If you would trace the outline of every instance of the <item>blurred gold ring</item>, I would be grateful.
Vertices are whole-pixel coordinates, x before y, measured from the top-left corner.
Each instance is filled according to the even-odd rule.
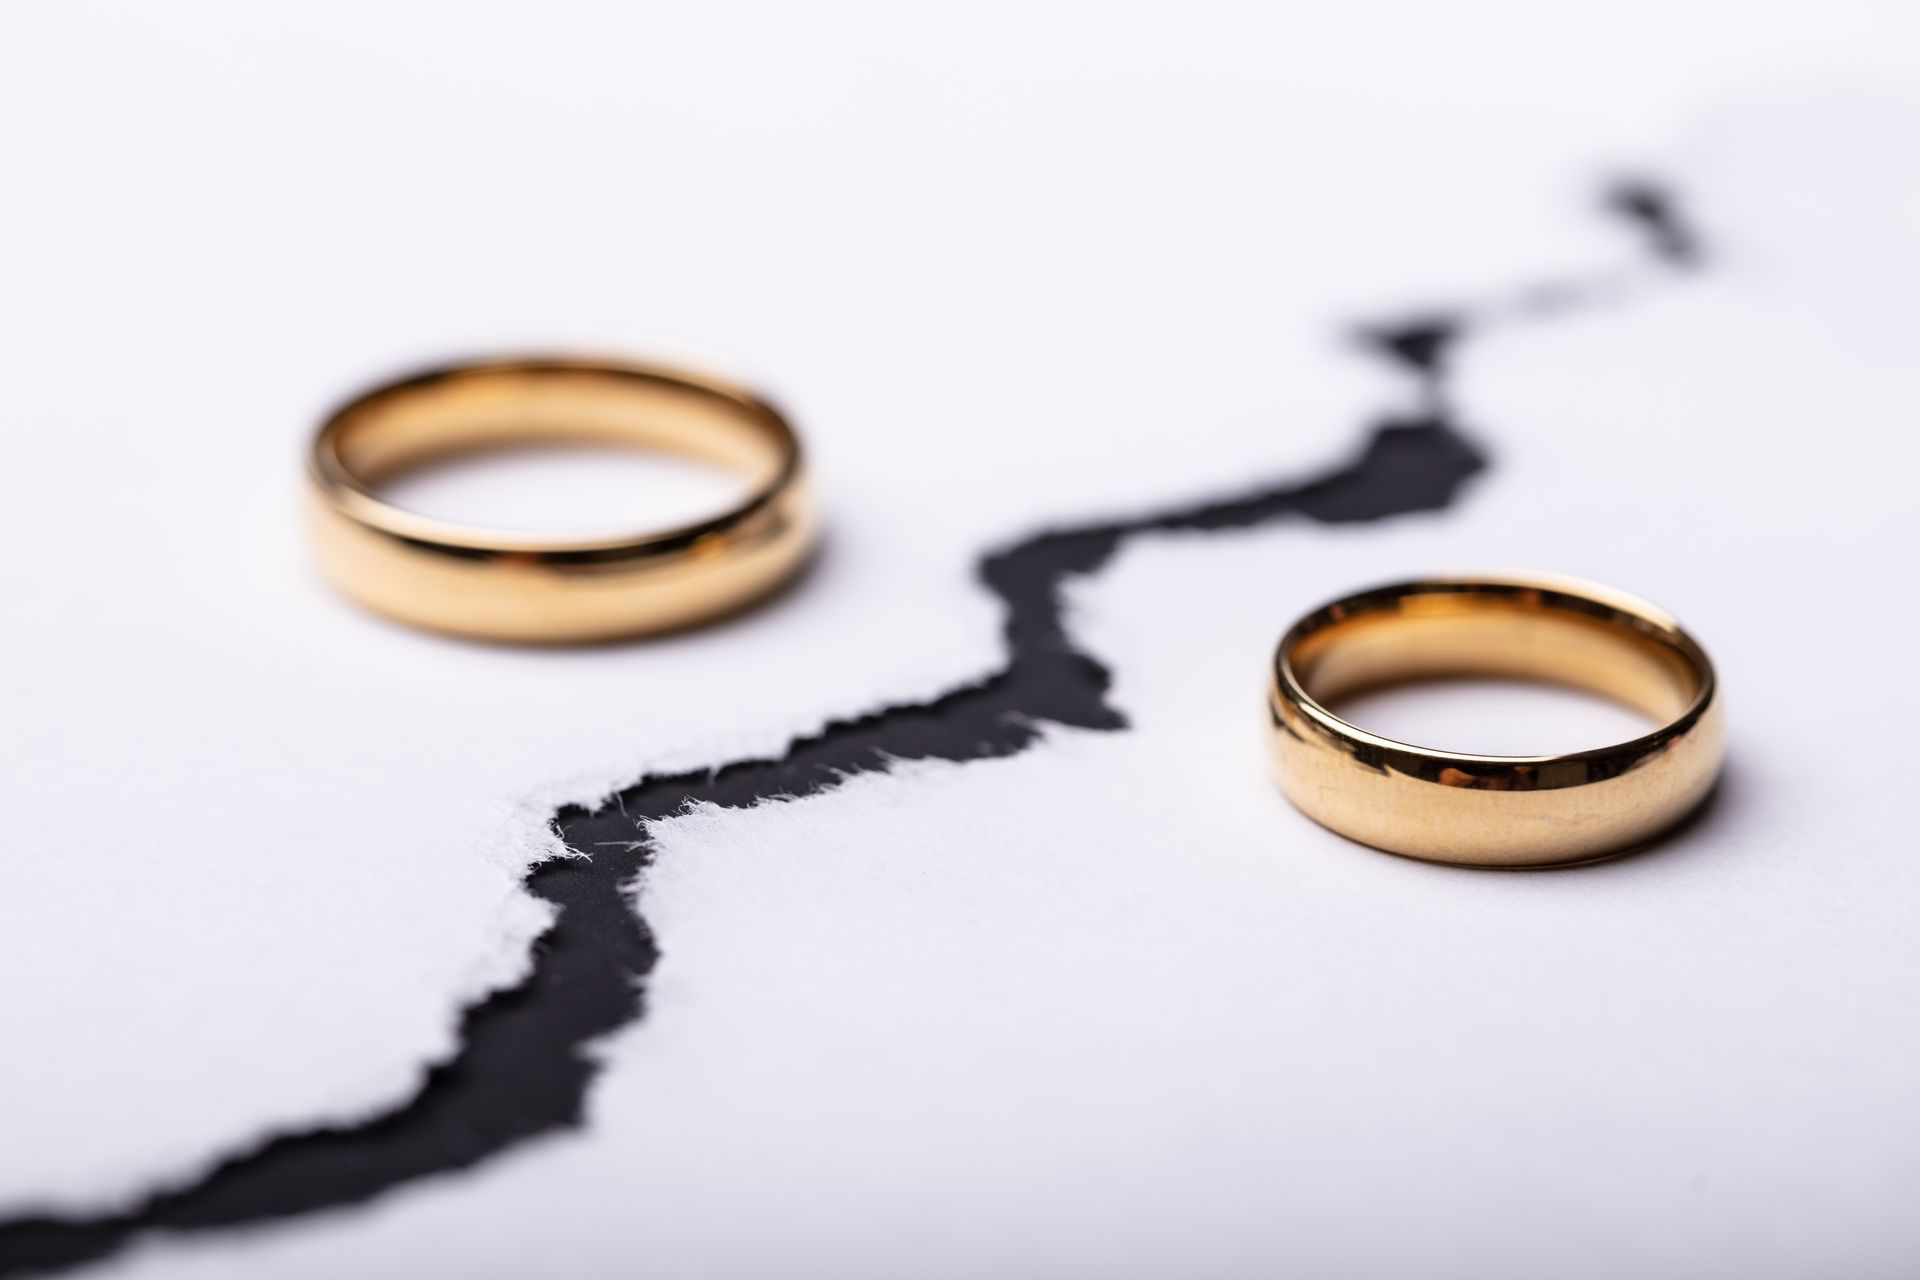
[[[1551,577],[1502,576],[1424,580],[1381,587],[1334,602],[1302,618],[1282,637],[1274,658],[1269,686],[1270,744],[1278,784],[1297,808],[1334,832],[1378,848],[1427,860],[1479,866],[1546,866],[1592,861],[1643,843],[1694,811],[1714,786],[1723,756],[1723,718],[1713,668],[1704,650],[1672,617],[1641,600],[1594,584]],[[1428,749],[1373,735],[1333,714],[1326,705],[1366,690],[1409,681],[1461,676],[1506,676],[1571,685],[1622,702],[1661,725],[1640,738],[1595,750],[1540,756],[1469,755]]]
[[[798,571],[812,546],[813,522],[799,442],[786,420],[762,399],[725,381],[672,368],[594,359],[524,358],[476,362],[435,370],[382,386],[344,405],[325,421],[313,440],[309,462],[309,521],[321,569],[345,594],[377,612],[423,628],[488,639],[521,642],[586,642],[656,632],[702,622],[763,597]],[[375,485],[435,458],[545,440],[639,445],[709,460],[748,476],[752,487],[744,501],[718,516],[692,524],[598,537],[524,535],[453,523],[399,509],[376,496]]]

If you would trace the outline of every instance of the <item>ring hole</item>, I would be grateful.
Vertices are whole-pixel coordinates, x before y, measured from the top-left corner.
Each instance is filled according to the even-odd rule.
[[[751,493],[750,477],[712,462],[665,451],[581,443],[547,443],[486,449],[443,457],[387,478],[376,487],[381,499],[417,514],[500,531],[597,536],[666,529],[720,515],[742,503]]]
[[[1482,755],[1529,755],[1566,753],[1614,745],[1640,736],[1659,726],[1653,720],[1617,702],[1576,688],[1527,680],[1465,677],[1407,682],[1380,687],[1335,701],[1329,709],[1346,721],[1381,737],[1434,750]]]

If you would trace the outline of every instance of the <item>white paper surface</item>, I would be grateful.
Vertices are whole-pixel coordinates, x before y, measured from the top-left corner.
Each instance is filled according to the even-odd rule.
[[[1844,6],[1816,31],[1750,21],[1731,49],[1596,26],[1534,62],[1485,43],[1523,11],[1496,8],[1427,30],[1411,10],[1312,28],[1244,11],[989,10],[938,24],[851,6],[829,23],[768,8],[618,16],[419,9],[284,18],[237,7],[125,13],[17,5],[0,20],[0,147],[30,192],[0,222],[14,483],[4,508],[7,639],[0,1024],[9,1028],[0,1201],[94,1207],[176,1180],[272,1131],[367,1113],[405,1097],[475,994],[515,977],[544,918],[517,886],[555,805],[646,773],[768,750],[826,718],[962,684],[999,660],[995,613],[967,576],[978,552],[1036,526],[1314,472],[1400,403],[1401,381],[1337,342],[1345,326],[1629,256],[1626,237],[1580,207],[1608,162],[1664,161],[1713,235],[1714,271],[1683,288],[1474,345],[1455,385],[1494,466],[1453,512],[1368,527],[1175,537],[1129,551],[1080,601],[1134,733],[1066,734],[1013,761],[911,768],[802,803],[664,823],[643,907],[664,948],[647,1018],[615,1039],[585,1132],[392,1197],[366,1212],[148,1250],[141,1274],[526,1274],[1220,1274],[1555,1273],[1874,1274],[1913,1254],[1909,1023],[1920,975],[1900,804],[1872,770],[1913,712],[1885,580],[1913,538],[1902,467],[1915,388],[1902,179],[1857,140],[1895,109],[1851,94],[1758,92],[1710,112],[1699,88],[1885,57]],[[671,339],[759,371],[810,432],[833,520],[828,558],[801,592],[735,626],[649,645],[555,655],[449,644],[363,618],[311,581],[292,521],[300,443],[325,402],[390,368],[477,347]],[[1720,660],[1736,734],[1727,796],[1678,849],[1577,874],[1486,877],[1370,856],[1300,821],[1265,783],[1256,731],[1264,651],[1295,613],[1363,582],[1460,564],[1532,564],[1618,582],[1680,612]],[[1825,657],[1831,610],[1865,615],[1841,661]],[[1696,36],[1732,10],[1678,16]]]

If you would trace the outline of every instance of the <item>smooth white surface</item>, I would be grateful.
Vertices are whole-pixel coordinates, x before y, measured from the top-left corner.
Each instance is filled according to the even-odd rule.
[[[1492,679],[1449,679],[1383,688],[1338,703],[1331,709],[1350,723],[1398,741],[1448,751],[1482,754],[1528,754],[1577,751],[1629,740],[1656,726],[1630,709],[1576,690],[1558,686]]]
[[[1867,5],[1792,24],[1739,6],[1351,12],[973,6],[940,19],[884,7],[503,8],[11,5],[0,16],[0,160],[20,181],[0,219],[10,467],[0,560],[11,617],[0,675],[0,955],[6,1055],[0,1200],[95,1206],[190,1172],[270,1130],[362,1113],[403,1097],[472,995],[517,974],[541,917],[516,887],[554,805],[669,763],[721,761],[837,715],[963,683],[997,661],[996,617],[967,575],[978,551],[1043,522],[1218,492],[1343,455],[1400,384],[1335,342],[1343,324],[1621,258],[1625,240],[1578,205],[1602,165],[1644,158],[1732,85],[1896,58]],[[1021,760],[866,780],[821,801],[669,824],[645,908],[665,947],[648,1019],[615,1040],[588,1131],[345,1217],[149,1254],[147,1270],[393,1274],[431,1256],[456,1273],[863,1274],[1269,1272],[1285,1263],[1539,1274],[1879,1267],[1910,1253],[1915,879],[1899,800],[1832,744],[1821,703],[1779,692],[1807,669],[1804,630],[1774,608],[1783,582],[1816,607],[1858,607],[1913,535],[1904,494],[1912,295],[1873,263],[1908,252],[1877,157],[1844,164],[1853,116],[1783,130],[1738,110],[1720,143],[1674,162],[1726,256],[1698,287],[1476,346],[1459,389],[1497,464],[1459,513],[1343,532],[1302,527],[1144,547],[1089,589],[1086,608],[1139,733],[1062,740]],[[805,590],[733,627],[631,649],[536,654],[444,643],[361,617],[312,583],[291,518],[302,439],[322,406],[391,367],[565,339],[709,348],[773,386],[814,442],[833,523],[829,557]],[[1731,798],[1682,850],[1574,876],[1475,877],[1367,856],[1295,819],[1260,776],[1255,731],[1262,652],[1291,615],[1358,582],[1462,563],[1533,564],[1615,581],[1672,607],[1716,649],[1737,713]],[[1912,718],[1896,615],[1862,628],[1840,676],[1877,734]]]
[[[747,497],[752,487],[748,476],[717,465],[657,451],[604,447],[529,446],[459,455],[393,478],[379,488],[382,498],[398,507],[443,519],[497,529],[594,534],[668,528],[721,514]]]

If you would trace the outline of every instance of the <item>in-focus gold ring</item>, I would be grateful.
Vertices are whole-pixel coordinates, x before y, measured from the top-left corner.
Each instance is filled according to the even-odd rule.
[[[798,571],[812,546],[813,522],[799,442],[783,416],[756,395],[720,380],[672,368],[594,359],[524,358],[476,362],[436,370],[379,387],[336,410],[314,437],[310,458],[310,523],[322,571],[346,594],[380,613],[424,628],[489,639],[523,642],[575,642],[611,639],[687,626],[739,608],[767,594]],[[554,441],[635,444],[708,460],[750,476],[750,494],[731,510],[698,523],[597,537],[510,534],[426,517],[383,502],[373,488],[394,475],[438,458],[513,444]]]
[[[1270,742],[1279,786],[1302,812],[1332,830],[1377,848],[1428,860],[1482,866],[1549,866],[1591,861],[1642,844],[1689,814],[1710,793],[1723,756],[1723,718],[1713,668],[1704,650],[1671,616],[1634,597],[1589,583],[1550,577],[1501,576],[1426,580],[1380,587],[1334,602],[1307,615],[1285,634],[1275,654],[1269,690]],[[1566,684],[1612,698],[1646,714],[1661,726],[1640,738],[1595,750],[1540,756],[1469,755],[1422,748],[1371,734],[1331,713],[1326,704],[1373,688],[1414,680],[1463,676],[1507,676]]]

